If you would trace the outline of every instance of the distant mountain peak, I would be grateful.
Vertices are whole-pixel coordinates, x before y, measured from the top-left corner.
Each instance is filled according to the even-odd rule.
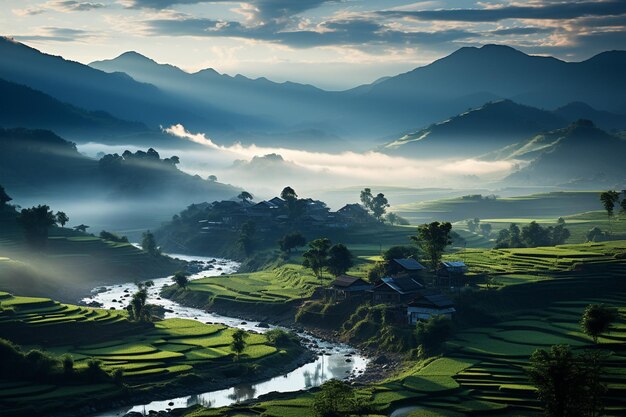
[[[155,62],[154,60],[138,52],[134,51],[127,51],[114,58],[114,60],[127,59],[146,61]]]

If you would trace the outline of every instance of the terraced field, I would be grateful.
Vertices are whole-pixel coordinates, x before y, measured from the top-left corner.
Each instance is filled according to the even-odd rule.
[[[607,416],[625,416],[626,408],[626,258],[626,241],[584,245],[567,245],[563,247],[497,251],[472,251],[470,266],[477,261],[481,272],[489,265],[503,265],[489,270],[504,273],[499,277],[507,284],[497,290],[481,291],[494,312],[501,312],[501,319],[488,327],[468,327],[459,332],[446,345],[445,355],[414,363],[400,374],[382,383],[365,386],[359,390],[359,395],[371,398],[375,411],[374,415],[388,416],[393,410],[402,409],[411,417],[534,416],[542,415],[535,391],[527,377],[528,357],[538,348],[546,349],[555,344],[568,344],[578,353],[586,349],[601,349],[605,354],[603,380],[609,389],[605,399]],[[185,417],[242,416],[304,417],[310,415],[314,394],[309,393],[286,399],[276,399],[249,406],[242,406],[216,410],[197,408],[189,410]],[[600,337],[598,345],[580,331],[579,321],[585,307],[592,303],[605,303],[619,308],[620,318],[609,333]]]
[[[298,349],[279,349],[269,344],[265,335],[251,333],[247,339],[247,346],[238,360],[234,362],[234,354],[230,346],[234,329],[221,325],[203,324],[194,320],[170,319],[158,322],[154,326],[129,323],[125,312],[97,309],[63,304],[44,298],[17,297],[6,293],[0,293],[0,337],[19,342],[25,350],[37,347],[59,357],[68,354],[75,360],[75,369],[86,367],[89,359],[97,359],[106,371],[123,370],[124,382],[132,389],[149,389],[162,388],[179,383],[179,377],[192,374],[199,378],[194,384],[244,375],[254,369],[279,366],[290,362],[299,353]],[[36,401],[37,406],[53,408],[68,395],[83,395],[120,394],[119,388],[95,384],[82,388],[76,393],[75,386],[51,385],[29,385],[19,381],[0,381],[3,388],[0,397],[0,406],[8,409],[23,409],[26,404]]]

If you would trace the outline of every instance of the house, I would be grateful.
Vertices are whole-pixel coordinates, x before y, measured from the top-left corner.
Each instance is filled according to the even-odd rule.
[[[425,275],[428,273],[427,268],[414,259],[410,258],[406,258],[404,259],[393,259],[389,262],[388,269],[389,274],[395,277],[409,277],[417,280],[421,282],[424,282]]]
[[[436,293],[419,293],[407,306],[407,317],[409,324],[414,324],[420,320],[427,320],[434,316],[444,316],[451,317],[456,311],[453,303],[446,295],[434,292]]]
[[[401,304],[409,301],[417,295],[424,287],[421,283],[409,277],[400,277],[396,278],[390,277],[386,277],[376,284],[372,290],[372,301],[376,304]]]
[[[440,263],[436,271],[436,285],[441,286],[447,286],[454,287],[463,285],[465,281],[465,275],[468,269],[464,262],[456,261],[449,261]]]
[[[375,219],[369,213],[366,209],[359,204],[347,204],[336,212],[346,223],[351,224],[364,224],[373,222]]]
[[[267,201],[262,201],[252,206],[248,210],[248,214],[250,217],[263,218],[270,218],[278,214],[279,208],[277,205]]]
[[[356,297],[364,297],[374,286],[360,278],[347,275],[339,275],[331,284],[331,289],[337,298],[342,299],[350,299]]]
[[[279,208],[283,208],[287,206],[287,202],[281,198],[279,197],[275,197],[269,200],[268,201],[268,202],[278,207]]]

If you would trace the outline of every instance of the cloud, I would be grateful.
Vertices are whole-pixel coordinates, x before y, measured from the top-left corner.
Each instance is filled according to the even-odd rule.
[[[272,162],[276,169],[283,168],[287,170],[286,175],[275,175],[277,182],[282,183],[287,175],[290,180],[309,185],[328,183],[332,182],[333,186],[343,186],[367,183],[402,186],[416,186],[420,182],[431,185],[453,184],[469,176],[481,176],[483,180],[489,178],[499,178],[508,174],[517,166],[515,161],[500,161],[492,162],[469,159],[465,160],[416,160],[388,155],[372,151],[360,153],[354,152],[328,153],[237,144],[228,146],[218,145],[201,133],[195,134],[188,131],[180,124],[163,129],[167,133],[204,145],[212,155],[204,157],[197,153],[196,158],[219,160],[223,163],[227,160],[235,161],[243,159],[252,163],[239,163],[234,166],[244,167],[244,171],[234,172],[232,165],[222,172],[232,176],[225,180],[244,179],[248,188],[248,181],[254,181],[254,176],[248,176],[251,167],[261,160],[267,163],[267,155],[274,155]],[[300,172],[301,177],[293,178]],[[282,157],[277,164],[277,156]],[[210,170],[216,170],[213,165]]]
[[[19,9],[13,10],[13,13],[20,16],[36,15],[44,13],[48,11],[55,11],[64,13],[86,11],[103,8],[107,5],[97,2],[90,2],[70,0],[51,0],[39,5],[24,9]]]
[[[230,37],[265,41],[282,44],[297,48],[338,45],[348,45],[359,46],[375,44],[397,44],[430,45],[479,36],[474,33],[455,29],[431,32],[421,31],[409,31],[397,30],[372,20],[362,19],[347,19],[326,21],[305,30],[294,30],[265,26],[247,26],[238,22],[188,17],[180,19],[156,19],[145,22],[149,31],[155,34],[169,36]]]
[[[22,41],[43,41],[66,42],[74,42],[78,40],[85,40],[93,36],[92,32],[70,28],[48,27],[44,27],[38,34],[12,36],[17,40]]]
[[[551,33],[555,29],[544,27],[514,27],[510,28],[493,30],[486,33],[493,35],[503,36],[520,35],[531,35],[536,34]]]
[[[588,16],[614,16],[626,13],[626,2],[620,1],[594,1],[578,2],[541,3],[537,6],[520,6],[516,5],[478,9],[447,9],[410,11],[396,10],[378,11],[378,15],[389,18],[405,18],[428,21],[488,22],[495,22],[507,19],[558,20],[565,20]]]

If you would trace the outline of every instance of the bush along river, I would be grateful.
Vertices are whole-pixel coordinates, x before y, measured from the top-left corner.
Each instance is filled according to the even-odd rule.
[[[305,332],[297,332],[302,344],[312,351],[315,359],[289,372],[258,382],[240,384],[229,388],[119,408],[95,414],[94,417],[117,417],[136,413],[145,414],[151,411],[159,412],[198,404],[208,407],[221,407],[257,398],[262,395],[274,392],[283,393],[309,389],[320,385],[330,379],[351,379],[363,373],[369,361],[353,348],[345,344],[323,340]],[[183,306],[174,301],[159,297],[160,291],[164,286],[173,284],[171,277],[152,280],[155,285],[149,288],[149,303],[163,307],[165,311],[165,318],[178,318],[191,319],[206,323],[217,323],[261,333],[278,326],[267,325],[252,321],[243,321],[239,318],[219,315],[196,308]],[[234,261],[205,257],[170,254],[170,256],[187,261],[198,271],[190,276],[190,280],[236,272],[240,264]],[[91,296],[82,300],[87,304],[98,304],[103,308],[108,309],[112,307],[120,309],[127,305],[127,295],[136,291],[136,285],[132,283],[102,287],[94,289]]]

